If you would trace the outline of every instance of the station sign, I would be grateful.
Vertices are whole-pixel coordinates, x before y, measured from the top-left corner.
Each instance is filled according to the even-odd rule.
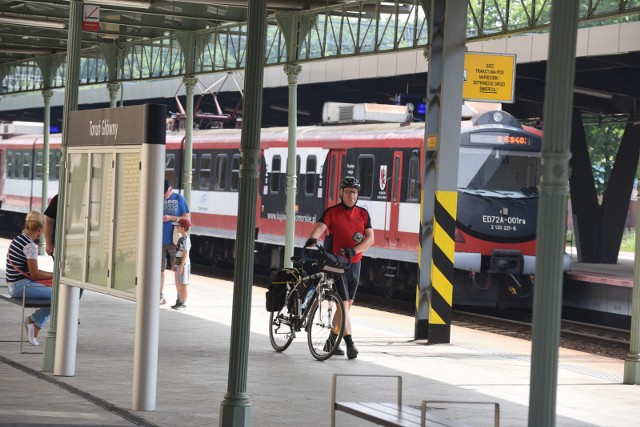
[[[468,52],[465,54],[464,71],[463,94],[463,100],[514,103],[516,54],[491,54]]]
[[[96,32],[100,30],[100,6],[93,5],[89,5],[85,4],[83,8],[83,12],[82,31],[92,31]]]

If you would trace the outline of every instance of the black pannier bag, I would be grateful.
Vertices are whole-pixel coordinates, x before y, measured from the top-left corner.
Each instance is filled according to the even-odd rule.
[[[286,299],[287,289],[287,285],[295,286],[299,279],[300,275],[299,271],[296,269],[280,269],[282,270],[273,271],[270,276],[271,285],[270,285],[266,294],[266,310],[272,312],[280,311],[284,306]]]
[[[346,257],[330,253],[323,250],[319,250],[307,249],[305,253],[305,270],[314,273],[322,271],[326,273],[338,274],[342,274],[345,268],[349,265],[349,261]]]

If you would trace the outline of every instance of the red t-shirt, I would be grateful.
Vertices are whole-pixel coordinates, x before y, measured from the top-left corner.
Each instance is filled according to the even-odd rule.
[[[342,202],[327,209],[319,220],[327,226],[329,234],[333,235],[333,251],[336,255],[342,249],[356,246],[360,242],[353,239],[358,232],[362,235],[361,241],[364,236],[365,230],[372,228],[369,214],[367,210],[358,206],[351,208],[346,207]],[[362,257],[362,253],[358,253],[350,260],[354,263],[360,261]]]

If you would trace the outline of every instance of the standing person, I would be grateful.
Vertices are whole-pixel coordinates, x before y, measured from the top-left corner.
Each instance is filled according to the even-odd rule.
[[[164,180],[164,187],[163,225],[162,252],[162,263],[160,304],[167,304],[163,294],[165,279],[165,270],[167,266],[167,255],[171,261],[169,267],[173,272],[176,262],[176,246],[173,240],[174,222],[176,222],[181,218],[188,218],[189,209],[183,196],[174,192],[168,180]],[[179,301],[180,296],[176,297]]]
[[[22,298],[25,293],[27,298],[51,299],[51,288],[36,281],[41,280],[52,279],[52,273],[40,270],[38,266],[38,247],[36,242],[43,232],[45,221],[43,214],[37,211],[30,211],[26,217],[25,226],[20,235],[13,239],[9,247],[6,264],[6,277],[9,294],[13,297]],[[50,307],[45,307],[37,310],[31,315],[26,317],[24,322],[29,342],[35,346],[39,345],[37,338],[40,331],[47,323],[50,317]]]
[[[353,342],[349,311],[354,301],[359,282],[362,253],[368,249],[374,242],[374,233],[368,211],[362,207],[356,206],[360,185],[359,181],[355,177],[347,176],[340,183],[340,191],[341,203],[327,208],[312,230],[310,237],[305,244],[305,247],[312,246],[326,233],[331,235],[333,239],[333,253],[343,255],[350,259],[351,263],[345,270],[340,281],[336,281],[336,289],[343,301],[345,317],[345,330],[344,339],[347,346],[347,358],[352,359],[357,357],[358,351]],[[334,327],[325,347],[329,347],[337,338],[337,331]],[[345,355],[343,349],[337,348],[334,354],[339,355]]]
[[[189,218],[180,218],[178,222],[174,223],[180,236],[176,245],[176,257],[175,280],[178,298],[177,296],[176,304],[170,307],[176,310],[186,308],[186,303],[188,296],[188,287],[190,279],[190,265],[189,252],[191,247],[191,243],[188,234],[191,224]]]
[[[44,213],[45,219],[44,229],[45,247],[45,253],[53,257],[55,245],[55,230],[57,213],[58,201],[58,194],[56,194],[51,200],[49,204]]]

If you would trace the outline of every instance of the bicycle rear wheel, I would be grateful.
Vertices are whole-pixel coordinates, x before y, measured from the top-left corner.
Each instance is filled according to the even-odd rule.
[[[327,359],[332,356],[340,344],[344,331],[345,318],[342,300],[336,292],[330,292],[326,291],[322,300],[319,295],[315,300],[309,312],[307,324],[307,329],[308,345],[311,353],[314,358],[321,361]],[[339,326],[338,338],[334,341],[329,339],[334,323]]]
[[[289,310],[288,306],[286,305],[278,312],[271,312],[269,323],[270,327],[269,334],[271,344],[275,351],[282,352],[288,348],[295,337],[292,323],[294,319],[294,315]]]

